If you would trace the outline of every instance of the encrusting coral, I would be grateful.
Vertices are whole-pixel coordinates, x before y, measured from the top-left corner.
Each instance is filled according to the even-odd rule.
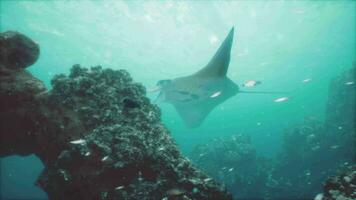
[[[205,182],[208,176],[197,169],[179,152],[167,129],[161,124],[159,108],[151,103],[145,95],[145,89],[141,84],[135,83],[125,70],[103,69],[99,66],[88,69],[75,64],[68,75],[57,75],[52,81],[53,90],[47,91],[43,83],[23,69],[36,62],[39,52],[39,47],[27,37],[17,32],[6,32],[0,34],[0,71],[1,147],[0,156],[36,154],[43,162],[46,167],[38,179],[37,184],[46,191],[50,199],[193,199],[201,199],[222,200],[231,198],[224,188],[214,181]]]

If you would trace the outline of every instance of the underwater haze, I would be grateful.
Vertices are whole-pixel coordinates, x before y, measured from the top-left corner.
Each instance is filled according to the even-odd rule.
[[[308,119],[325,120],[331,80],[355,66],[356,54],[356,1],[294,1],[290,0],[270,1],[115,1],[9,1],[0,1],[0,32],[11,30],[19,31],[40,44],[41,52],[39,59],[29,70],[35,77],[41,80],[50,88],[50,80],[58,73],[68,74],[74,63],[87,67],[99,65],[105,68],[124,69],[128,71],[136,82],[140,82],[149,90],[156,87],[157,81],[191,75],[205,66],[215,53],[231,28],[235,29],[229,68],[226,75],[244,91],[282,91],[286,94],[253,94],[243,93],[235,95],[215,108],[199,127],[193,129],[186,126],[172,104],[158,103],[162,113],[162,121],[169,130],[184,154],[189,157],[197,145],[206,144],[217,138],[230,138],[234,135],[242,134],[249,137],[257,155],[270,159],[275,158],[282,149],[285,130]],[[1,199],[47,198],[45,193],[33,185],[43,166],[35,156],[23,157],[14,156],[1,159]],[[249,195],[238,193],[240,187],[227,187],[237,198],[244,195],[247,200]],[[241,86],[249,80],[261,81],[261,84],[251,87]],[[159,93],[147,91],[147,96],[154,102]],[[220,180],[229,186],[226,177]],[[285,101],[278,102],[282,97],[287,97]],[[320,193],[323,180],[320,180]]]

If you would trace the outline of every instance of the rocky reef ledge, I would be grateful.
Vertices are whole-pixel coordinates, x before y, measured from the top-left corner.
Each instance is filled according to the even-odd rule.
[[[39,55],[39,46],[30,39],[20,33],[11,31],[0,34],[0,156],[36,154],[43,162],[46,167],[37,181],[38,185],[45,190],[51,200],[72,199],[112,200],[119,199],[156,200],[182,199],[227,200],[232,198],[222,186],[196,168],[180,153],[169,132],[161,123],[159,107],[151,104],[145,94],[145,89],[141,84],[134,82],[128,73],[124,70],[103,69],[99,66],[88,69],[77,65],[73,66],[69,75],[57,75],[52,81],[53,90],[48,91],[42,82],[31,75],[25,68],[35,63]]]

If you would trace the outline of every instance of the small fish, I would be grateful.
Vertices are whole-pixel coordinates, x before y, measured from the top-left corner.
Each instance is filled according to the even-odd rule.
[[[158,151],[162,151],[165,150],[165,147],[160,147],[159,146]]]
[[[261,81],[249,80],[242,84],[243,87],[253,87],[262,83]]]
[[[216,92],[210,96],[210,98],[214,98],[220,96],[221,95],[221,91],[217,91],[219,92]]]
[[[200,156],[198,157],[202,157],[206,154],[202,153],[198,155]]]
[[[312,175],[311,174],[311,172],[310,171],[306,171],[305,175],[308,176]]]
[[[230,172],[234,170],[234,168],[231,168],[227,171]]]
[[[124,188],[126,186],[119,186],[114,189],[116,190],[120,190]]]
[[[318,145],[312,148],[313,151],[320,149],[320,146]]]
[[[212,178],[208,178],[204,179],[204,182],[208,182],[212,180]]]
[[[85,156],[88,156],[92,154],[89,152],[87,152],[86,151]]]
[[[339,147],[339,145],[334,145],[329,148],[334,149],[340,148]]]
[[[289,100],[289,98],[287,97],[281,97],[276,99],[273,101],[278,103],[281,102],[283,102]]]
[[[316,195],[314,199],[315,200],[323,200],[324,198],[323,199],[323,195],[324,194],[320,193]]]
[[[101,161],[106,161],[109,157],[110,156],[106,156],[102,158]]]
[[[313,79],[310,78],[306,78],[308,79],[305,79],[301,82],[306,83],[307,83],[311,81]]]
[[[346,82],[345,85],[353,85],[355,83],[352,81],[348,81],[350,82]]]
[[[87,141],[83,139],[80,139],[76,140],[70,141],[71,144],[83,144]]]

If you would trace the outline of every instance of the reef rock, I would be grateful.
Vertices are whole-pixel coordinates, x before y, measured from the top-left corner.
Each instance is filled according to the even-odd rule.
[[[99,66],[88,69],[75,64],[68,75],[57,75],[52,81],[53,89],[47,92],[43,84],[21,68],[25,67],[33,63],[29,58],[35,58],[36,49],[36,45],[26,38],[23,42],[16,39],[1,43],[1,49],[12,48],[20,43],[29,45],[24,54],[18,54],[20,63],[10,57],[8,53],[2,53],[1,65],[3,70],[0,75],[1,123],[1,156],[18,154],[25,155],[32,153],[36,154],[45,164],[45,169],[36,183],[46,191],[50,199],[109,199],[135,199],[139,200],[150,199],[200,199],[223,200],[232,198],[224,188],[213,180],[206,182],[209,177],[194,167],[178,150],[169,132],[160,121],[160,112],[157,106],[151,104],[149,100],[145,95],[145,89],[141,84],[135,83],[126,71],[120,70],[103,69]],[[7,41],[8,33],[0,34],[1,41]],[[16,88],[15,93],[9,92],[9,88]],[[15,34],[14,38],[23,38]],[[8,103],[4,107],[2,103]],[[33,54],[29,53],[33,49]]]
[[[39,48],[37,44],[25,36],[16,32],[8,31],[10,32],[0,33],[0,112],[0,156],[5,156],[14,154],[25,155],[32,154],[35,150],[35,146],[34,136],[36,132],[36,125],[32,118],[34,109],[38,106],[35,100],[37,96],[46,91],[44,84],[29,73],[22,69],[34,63],[37,59],[39,55]]]
[[[329,177],[325,183],[324,184],[324,194],[319,195],[321,200],[352,200],[356,199],[356,165],[347,168],[341,175],[337,176]]]
[[[207,173],[221,182],[225,183],[227,187],[237,199],[261,199],[265,194],[268,188],[265,183],[273,184],[273,180],[270,180],[268,175],[271,163],[269,160],[257,156],[254,147],[252,146],[249,136],[238,134],[227,138],[216,138],[204,144],[199,145],[194,148],[191,154],[192,160]],[[206,181],[210,181],[208,178]]]
[[[20,69],[25,68],[33,64],[38,59],[40,50],[38,44],[37,44],[29,38],[22,34],[14,31],[9,31],[1,33],[0,40],[0,67],[3,68],[5,67],[9,69]]]

